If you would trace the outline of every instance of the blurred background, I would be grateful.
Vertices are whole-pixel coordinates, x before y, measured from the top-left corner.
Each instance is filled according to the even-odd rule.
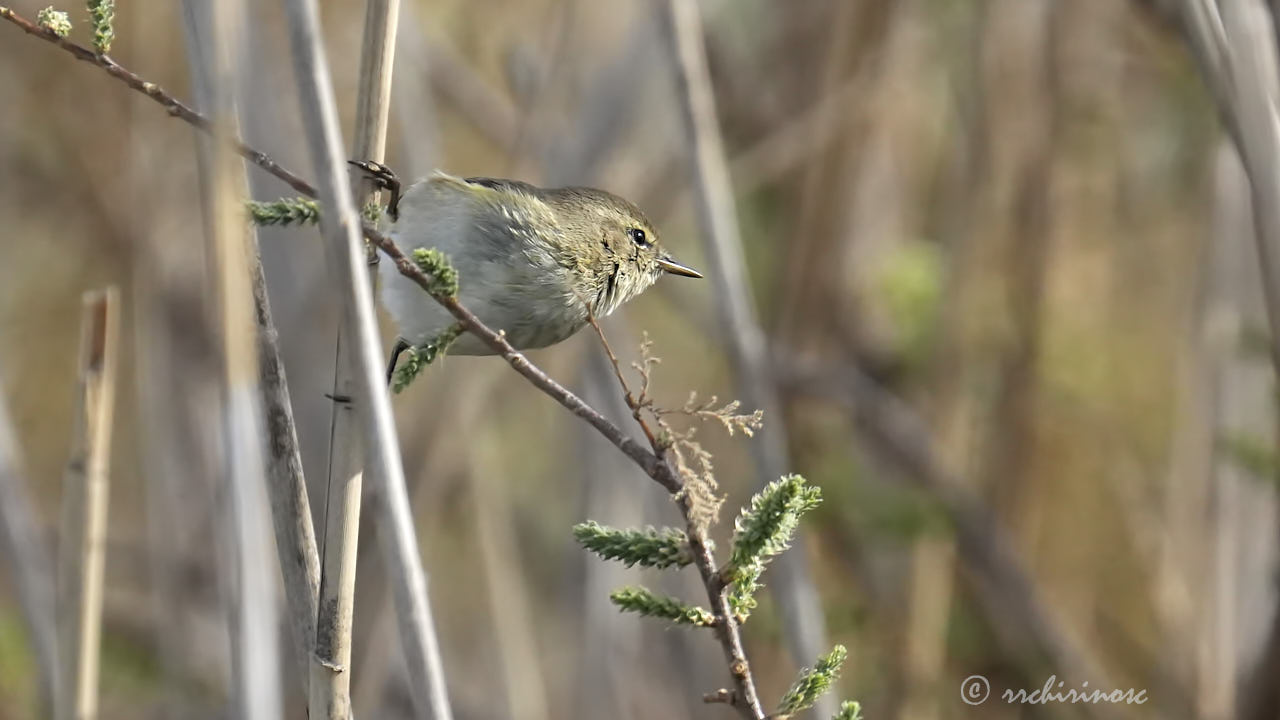
[[[1062,717],[1277,718],[1280,628],[1276,623],[1276,405],[1247,177],[1171,6],[1154,0],[702,0],[705,42],[754,303],[770,354],[764,381],[779,403],[766,420],[792,469],[821,487],[827,502],[804,522],[784,576],[773,572],[744,636],[764,697],[776,699],[803,664],[804,634],[851,649],[836,695],[861,700],[868,718]],[[112,463],[101,684],[102,718],[227,717],[230,687],[226,561],[219,554],[216,481],[148,457],[174,433],[146,409],[184,401],[184,378],[153,371],[172,352],[198,374],[203,345],[198,322],[169,349],[149,342],[148,326],[171,321],[209,287],[200,265],[168,262],[201,254],[203,224],[193,129],[91,66],[6,24],[0,34],[0,389],[21,449],[21,478],[52,550],[71,435],[81,292],[113,282],[123,289],[122,355]],[[606,597],[616,586],[640,583],[699,601],[696,574],[627,570],[584,553],[569,530],[587,517],[611,525],[680,524],[670,500],[594,432],[493,358],[451,357],[434,366],[393,402],[453,707],[458,718],[730,718],[700,696],[727,684],[722,652],[710,635],[617,613]],[[403,0],[387,163],[406,178],[433,170],[602,187],[633,200],[652,218],[675,257],[709,273],[670,40],[655,2]],[[259,234],[314,509],[323,508],[337,305],[317,231],[268,229]],[[680,406],[692,390],[726,399],[760,395],[736,373],[713,282],[667,278],[604,323],[615,349],[629,362],[647,332],[659,357],[652,390],[662,405]],[[305,177],[314,176],[303,144],[283,17],[276,3],[255,4],[244,34],[244,138]],[[360,718],[409,718],[412,708],[374,524],[366,511],[359,565],[352,694]],[[123,2],[112,57],[182,98],[192,98],[180,3]],[[0,558],[0,719],[40,717],[39,684],[10,562]],[[530,358],[622,424],[628,417],[595,339],[588,331]],[[353,123],[364,4],[322,2],[325,39],[348,138]],[[727,548],[732,517],[764,478],[750,440],[702,429],[726,502],[714,536]],[[1052,676],[1094,688],[1146,689],[1145,705],[1009,705],[995,698],[1003,689],[1038,689]],[[293,663],[281,661],[288,718],[306,717]],[[979,708],[961,702],[961,679],[987,676],[994,696]],[[280,181],[250,170],[256,199],[293,195]],[[809,598],[823,612],[798,619],[783,609]],[[83,8],[67,8],[85,41]],[[32,18],[40,5],[18,0],[15,10]]]

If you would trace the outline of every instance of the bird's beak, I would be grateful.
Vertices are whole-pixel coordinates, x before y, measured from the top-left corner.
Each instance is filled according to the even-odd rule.
[[[671,274],[694,278],[703,278],[704,276],[697,271],[681,264],[669,257],[665,256],[658,259],[657,265],[661,270]]]

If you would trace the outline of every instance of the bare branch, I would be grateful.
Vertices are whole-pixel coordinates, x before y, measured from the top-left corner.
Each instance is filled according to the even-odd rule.
[[[57,36],[50,30],[43,29],[15,13],[7,7],[0,7],[0,19],[7,20],[29,34],[54,44],[69,52],[77,59],[95,65],[130,87],[155,101],[165,108],[171,116],[180,118],[206,133],[213,134],[212,121],[185,104],[156,84],[145,80],[118,64],[108,56],[98,54],[86,47]],[[238,154],[289,185],[299,192],[311,196],[317,195],[315,188],[298,176],[279,165],[269,157],[238,140],[232,139],[233,147]]]

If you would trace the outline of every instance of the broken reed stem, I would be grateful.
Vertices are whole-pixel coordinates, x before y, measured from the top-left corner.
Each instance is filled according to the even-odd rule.
[[[684,484],[667,458],[640,444],[590,405],[546,374],[507,342],[504,336],[488,327],[454,298],[431,293],[432,282],[402,250],[369,223],[361,225],[365,237],[395,263],[398,271],[421,287],[456,318],[463,329],[474,334],[534,386],[593,427],[644,472],[677,498],[683,515],[691,518],[691,499],[681,492]],[[745,718],[764,719],[741,642],[739,627],[728,607],[726,592],[702,532],[691,527],[690,545],[714,612],[719,618],[715,632],[729,661],[736,690],[745,700],[738,707]],[[354,224],[354,211],[348,198],[339,196],[335,188],[326,188],[323,194],[263,154],[236,140],[232,145],[237,152],[308,197],[319,197],[325,207],[332,207],[340,221],[321,221],[321,231],[326,235],[331,259],[342,285],[359,284],[342,265],[349,265],[355,258],[338,260],[334,254],[348,250],[334,248],[342,243],[341,234]],[[45,32],[5,8],[0,8],[0,18],[9,20],[31,34],[64,48],[80,59],[90,61],[166,107],[185,106],[154,85],[146,82],[112,62],[108,65],[97,62],[91,51]],[[306,87],[303,112],[314,145],[327,130],[309,125],[320,125],[321,104],[315,88]],[[422,602],[425,607],[425,582],[419,562],[415,579],[412,565],[404,566],[410,575],[394,582],[397,593],[397,609],[403,611],[404,596],[416,585],[422,587]],[[188,109],[171,113],[205,132],[211,131],[208,120]],[[411,677],[422,677],[432,681],[431,699],[445,701],[443,691],[428,674],[419,672],[410,661]],[[397,520],[391,528],[379,528],[383,532],[412,537],[413,527]],[[386,423],[391,423],[384,393],[381,399],[370,393],[373,415],[388,412]],[[314,14],[315,8],[305,0],[290,0],[289,11]],[[357,289],[344,287],[349,315],[365,308],[351,308]],[[300,75],[312,72],[312,61],[295,59]],[[372,360],[375,386],[381,385],[381,372],[376,355]],[[408,513],[407,498],[402,499],[405,506],[390,508],[397,518]],[[394,483],[387,479],[388,502],[396,502]],[[391,544],[393,548],[412,547],[402,537]],[[398,491],[404,493],[402,471],[397,465]],[[306,40],[305,29],[294,39],[296,44]],[[431,646],[429,654],[438,661],[438,650]],[[388,431],[382,436],[394,443],[396,437]],[[451,717],[436,711],[436,719]],[[314,16],[301,22],[316,24]],[[372,305],[367,308],[372,326]],[[376,418],[365,423],[381,424]],[[430,618],[428,608],[421,617]],[[325,172],[335,171],[321,164]],[[327,120],[336,127],[336,118]]]
[[[119,291],[113,286],[84,294],[83,299],[78,374],[78,395],[73,429],[72,450],[63,483],[62,522],[59,545],[59,578],[57,593],[60,672],[55,701],[55,717],[59,720],[92,720],[97,714],[98,686],[106,524],[108,507],[110,450],[115,396],[119,327]]]

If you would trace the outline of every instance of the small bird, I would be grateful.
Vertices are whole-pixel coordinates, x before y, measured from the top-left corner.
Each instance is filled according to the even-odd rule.
[[[416,248],[435,248],[446,254],[459,274],[459,301],[489,327],[503,331],[508,342],[519,350],[542,348],[565,340],[587,324],[589,315],[602,318],[652,285],[662,273],[698,278],[703,275],[671,258],[663,249],[653,226],[635,205],[606,191],[584,187],[544,189],[519,181],[478,177],[462,179],[439,172],[416,182],[400,193],[400,183],[384,165],[367,161],[351,161],[391,194],[384,218],[384,231],[406,252]],[[395,320],[402,336],[390,364],[402,349],[428,341],[454,324],[455,319],[411,280],[400,275],[392,263],[383,262],[380,268],[383,303]],[[476,337],[465,333],[449,349],[450,354],[485,355],[494,352]]]

